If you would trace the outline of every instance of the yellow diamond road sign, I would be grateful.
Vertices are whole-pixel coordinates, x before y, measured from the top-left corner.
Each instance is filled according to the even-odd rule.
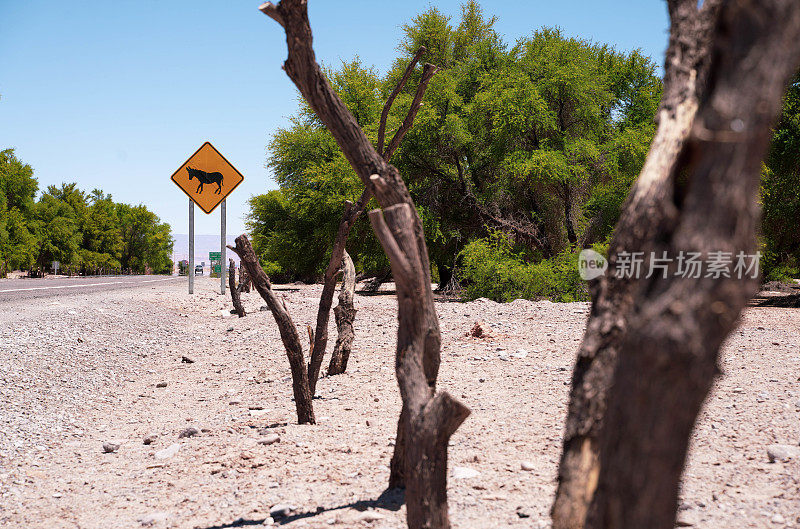
[[[243,175],[215,148],[209,142],[205,142],[171,177],[172,181],[182,189],[206,214],[210,214],[243,180]]]

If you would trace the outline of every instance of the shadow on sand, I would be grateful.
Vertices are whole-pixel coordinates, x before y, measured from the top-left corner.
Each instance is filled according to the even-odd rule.
[[[295,514],[274,520],[276,526],[283,525],[302,519],[312,518],[322,514],[345,509],[352,508],[363,512],[370,508],[396,511],[400,509],[404,502],[404,491],[401,489],[386,489],[376,500],[362,500],[348,504],[328,508],[318,507],[315,511]],[[255,519],[248,519],[240,518],[227,524],[204,527],[204,529],[224,529],[244,527],[258,526],[263,524],[265,518]]]

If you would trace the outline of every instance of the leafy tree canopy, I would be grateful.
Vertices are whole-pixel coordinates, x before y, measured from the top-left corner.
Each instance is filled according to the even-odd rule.
[[[464,3],[458,24],[433,7],[403,26],[405,36],[398,47],[400,55],[384,76],[355,59],[325,73],[370,139],[376,142],[381,107],[420,45],[429,50],[423,59],[441,68],[429,85],[422,108],[392,161],[404,176],[421,213],[432,258],[443,281],[448,278],[459,254],[469,240],[487,236],[495,228],[508,233],[516,244],[524,244],[531,259],[548,258],[585,241],[602,241],[610,234],[626,192],[641,167],[655,128],[653,120],[662,88],[653,62],[638,51],[620,52],[607,45],[565,36],[559,29],[543,28],[509,46],[494,30],[495,18],[485,16],[477,2]],[[292,276],[313,276],[323,270],[345,200],[356,200],[363,187],[326,129],[303,102],[288,128],[278,130],[270,139],[268,162],[281,189],[251,200],[250,226],[260,255]],[[360,270],[385,266],[382,254],[363,219],[350,246]],[[406,116],[422,71],[419,67],[395,102],[385,127],[389,138]]]
[[[785,96],[782,114],[775,131],[770,152],[763,169],[761,191],[763,210],[762,230],[764,275],[766,279],[787,281],[800,276],[800,194],[800,109],[800,74],[798,74],[789,87]]]

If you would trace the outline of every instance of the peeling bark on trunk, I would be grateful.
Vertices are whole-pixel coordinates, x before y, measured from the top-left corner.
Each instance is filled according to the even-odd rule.
[[[552,512],[554,529],[595,528],[673,528],[678,489],[692,427],[713,380],[719,346],[735,325],[739,314],[755,285],[755,280],[663,277],[658,273],[645,280],[621,279],[611,274],[621,251],[677,257],[680,251],[714,252],[719,251],[754,253],[760,165],[768,145],[771,125],[779,109],[783,90],[800,59],[795,41],[800,37],[800,5],[788,0],[733,0],[726,2],[707,0],[700,9],[693,0],[668,1],[672,24],[658,129],[642,172],[628,200],[611,244],[608,276],[594,283],[592,311],[574,372],[557,493]]]
[[[339,304],[334,309],[334,313],[338,332],[338,336],[328,369],[328,375],[337,375],[345,372],[354,339],[353,323],[357,312],[353,305],[355,286],[355,270],[353,262],[348,253],[345,252],[342,261],[343,278],[339,298]]]
[[[267,275],[262,268],[246,235],[241,235],[235,239],[236,246],[227,246],[240,257],[241,264],[247,268],[254,286],[266,303],[272,313],[278,327],[290,364],[294,397],[299,424],[315,424],[315,419],[312,400],[302,346],[298,331],[286,309],[284,301],[279,299],[272,290],[271,283]]]
[[[229,259],[229,272],[228,276],[229,280],[229,288],[233,305],[237,315],[241,318],[246,314],[241,301],[240,295],[240,291],[237,289],[235,277],[235,263],[233,259]],[[240,267],[240,269],[244,267]]]
[[[401,175],[375,150],[350,112],[333,90],[317,64],[311,44],[312,39],[305,2],[300,0],[283,0],[276,6],[270,3],[263,4],[260,10],[284,26],[289,54],[283,68],[314,111],[334,137],[353,168],[384,210],[370,212],[370,221],[390,261],[398,288],[398,340],[396,354],[396,372],[407,419],[402,425],[410,442],[406,454],[405,469],[408,476],[406,494],[408,524],[412,529],[449,527],[446,497],[447,441],[470,411],[446,393],[435,393],[435,386],[440,360],[441,339],[430,280],[430,265],[422,224]]]
[[[239,273],[239,282],[238,289],[240,293],[250,293],[252,283],[248,274],[245,266],[240,266]]]
[[[608,273],[590,284],[593,302],[590,316],[573,372],[569,407],[559,471],[559,483],[552,511],[553,529],[578,529],[584,527],[586,514],[596,488],[599,475],[599,434],[606,408],[606,396],[614,370],[621,339],[627,327],[627,317],[632,305],[636,282]],[[609,271],[615,270],[617,253],[639,251],[655,234],[655,227],[666,213],[672,190],[670,178],[679,152],[696,113],[698,102],[697,78],[705,76],[706,43],[700,39],[707,24],[693,20],[691,11],[670,4],[672,24],[665,66],[664,93],[658,115],[659,125],[644,166],[626,202],[609,247]],[[694,24],[700,26],[690,32]]]

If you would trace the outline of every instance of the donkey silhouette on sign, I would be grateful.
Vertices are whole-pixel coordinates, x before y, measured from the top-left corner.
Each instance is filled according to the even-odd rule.
[[[214,194],[221,194],[221,186],[223,183],[223,175],[218,172],[213,172],[209,173],[201,170],[192,168],[187,166],[187,170],[189,175],[189,180],[195,178],[200,182],[195,193],[201,194],[203,190],[203,185],[215,183],[217,184],[217,188],[214,192]]]

